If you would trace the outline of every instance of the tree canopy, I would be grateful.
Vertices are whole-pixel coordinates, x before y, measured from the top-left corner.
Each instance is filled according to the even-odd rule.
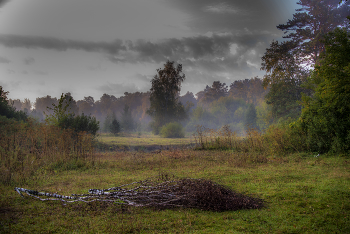
[[[284,24],[278,25],[277,28],[285,32],[285,38],[290,40],[281,42],[273,41],[262,58],[262,65],[261,69],[266,71],[263,82],[265,88],[270,88],[269,92],[266,96],[266,102],[272,106],[272,116],[276,119],[283,117],[297,117],[300,113],[301,107],[298,103],[301,99],[301,93],[311,93],[302,86],[309,74],[309,67],[318,63],[320,53],[324,50],[324,44],[323,39],[326,34],[338,27],[346,25],[346,16],[350,13],[349,2],[339,5],[339,0],[301,0],[297,3],[302,7],[293,15],[293,19]]]
[[[303,130],[307,135],[308,143],[311,149],[322,153],[331,150],[335,152],[342,152],[350,150],[350,120],[349,118],[350,108],[350,35],[345,29],[337,29],[325,37],[325,52],[321,54],[320,64],[315,66],[315,69],[308,81],[310,85],[314,89],[314,93],[313,97],[303,96],[303,107],[302,114],[298,122],[301,126]]]
[[[181,102],[179,102],[179,95],[181,88],[181,84],[185,79],[185,74],[182,73],[182,65],[178,63],[177,67],[174,66],[174,62],[167,61],[163,69],[157,69],[157,73],[152,80],[152,86],[150,90],[150,108],[146,111],[153,119],[151,125],[154,133],[158,134],[161,126],[166,124],[172,122],[180,121],[186,118],[186,114],[185,109]]]
[[[290,38],[294,46],[290,49],[295,51],[296,53],[300,53],[300,62],[304,62],[311,61],[313,65],[317,62],[320,54],[324,49],[324,44],[322,41],[323,37],[329,32],[338,27],[342,27],[346,26],[346,17],[350,12],[348,1],[340,5],[339,4],[339,0],[300,0],[297,4],[301,6],[293,16],[293,20],[288,20],[287,24],[281,24],[276,27],[281,30],[286,34],[283,38]]]

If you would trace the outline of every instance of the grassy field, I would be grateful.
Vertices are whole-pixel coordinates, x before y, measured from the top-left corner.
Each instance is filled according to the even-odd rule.
[[[144,134],[140,135],[136,134],[130,134],[119,136],[115,136],[111,134],[100,134],[97,138],[98,141],[103,144],[106,149],[117,149],[115,148],[122,149],[132,150],[135,148],[140,149],[144,148],[146,149],[156,147],[162,147],[166,146],[171,147],[177,147],[192,144],[195,142],[193,137],[189,135],[184,138],[163,138],[158,135],[144,133]]]
[[[240,153],[229,151],[210,151],[172,150],[159,153],[131,152],[110,152],[97,154],[94,162],[68,162],[64,165],[52,164],[36,172],[31,179],[21,184],[1,185],[0,208],[0,233],[7,233],[350,233],[350,160],[348,156],[313,155],[304,153],[278,157],[271,157],[267,155]],[[247,210],[216,212],[180,208],[163,210],[157,210],[150,208],[138,208],[98,202],[64,204],[58,201],[43,202],[29,197],[23,198],[13,190],[15,186],[67,195],[74,193],[86,193],[91,188],[107,188],[145,179],[163,173],[167,172],[180,177],[205,178],[226,186],[238,192],[261,198],[265,201],[267,207],[259,210]]]

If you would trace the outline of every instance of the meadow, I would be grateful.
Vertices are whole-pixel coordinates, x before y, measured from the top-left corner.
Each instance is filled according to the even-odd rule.
[[[289,153],[281,154],[259,150],[253,151],[245,150],[242,145],[241,150],[208,147],[195,150],[178,147],[169,150],[151,151],[139,150],[127,151],[96,151],[93,157],[47,162],[31,173],[27,173],[25,179],[13,176],[11,180],[0,183],[0,233],[158,233],[350,233],[350,161],[348,155],[337,155],[310,153]],[[265,207],[261,209],[252,209],[218,212],[189,208],[162,209],[135,207],[106,202],[76,203],[64,203],[60,201],[40,201],[29,196],[22,197],[14,190],[15,186],[65,195],[85,193],[92,188],[104,189],[150,178],[165,173],[182,178],[202,178],[213,181],[240,193],[263,199]],[[112,144],[118,144],[122,141],[137,145],[135,137],[129,136],[120,137],[102,136],[99,140]],[[142,145],[150,144],[158,139],[144,137]],[[176,139],[167,139],[164,145],[175,145]],[[260,145],[249,138],[244,142]],[[184,142],[192,142],[193,138],[188,137]]]
[[[151,133],[146,132],[144,133],[122,133],[117,136],[112,135],[114,134],[104,133],[100,134],[97,138],[98,144],[97,149],[100,149],[104,151],[115,150],[121,151],[137,150],[151,151],[156,149],[169,148],[182,148],[191,145],[195,144],[195,141],[192,135],[188,134],[186,138],[164,138],[158,135],[154,135]]]

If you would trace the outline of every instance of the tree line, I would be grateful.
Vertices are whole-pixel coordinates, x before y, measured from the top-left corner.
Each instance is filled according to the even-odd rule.
[[[184,126],[189,125],[186,129],[189,131],[193,131],[195,124],[204,124],[209,127],[222,127],[221,123],[240,122],[244,120],[244,111],[248,108],[248,103],[252,103],[256,106],[264,101],[264,97],[268,90],[265,90],[262,85],[262,79],[255,77],[256,78],[235,81],[231,84],[229,90],[226,84],[215,80],[211,86],[207,86],[195,95],[191,91],[181,96],[177,94],[178,103],[183,105],[181,121]],[[99,100],[95,101],[93,97],[89,96],[81,100],[75,100],[71,93],[64,94],[64,99],[67,100],[67,112],[78,115],[94,116],[100,123],[100,131],[105,132],[112,132],[110,128],[114,128],[113,132],[128,131],[151,131],[153,126],[149,126],[153,119],[151,114],[147,112],[151,106],[150,96],[152,92],[143,92],[127,93],[117,99],[114,95],[104,94]],[[59,104],[60,99],[49,95],[42,97],[38,97],[33,104],[28,98],[22,101],[18,99],[7,99],[8,103],[16,110],[25,113],[43,123],[46,118],[54,113],[53,107]],[[172,114],[170,110],[164,112],[170,114],[165,119],[172,120],[169,122],[178,121],[178,116]],[[221,110],[213,108],[221,98]],[[158,117],[154,121],[160,123],[159,119],[166,116],[166,114],[160,113]],[[239,108],[241,107],[234,117],[229,115]],[[113,127],[111,127],[113,120],[116,120]],[[214,122],[210,120],[216,119]]]

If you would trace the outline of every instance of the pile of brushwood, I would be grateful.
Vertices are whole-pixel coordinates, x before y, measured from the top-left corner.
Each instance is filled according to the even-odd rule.
[[[87,202],[100,201],[116,203],[138,207],[151,207],[159,209],[164,209],[177,207],[192,208],[197,208],[202,210],[219,211],[224,211],[246,209],[257,209],[265,207],[262,199],[250,197],[233,191],[226,187],[215,183],[209,180],[185,178],[180,179],[172,176],[162,174],[158,176],[141,181],[106,189],[90,189],[88,194],[73,194],[69,196],[60,195],[55,193],[38,192],[38,191],[21,188],[14,188],[22,197],[23,193],[36,198],[42,201],[53,200],[59,200],[66,203],[77,202]]]

